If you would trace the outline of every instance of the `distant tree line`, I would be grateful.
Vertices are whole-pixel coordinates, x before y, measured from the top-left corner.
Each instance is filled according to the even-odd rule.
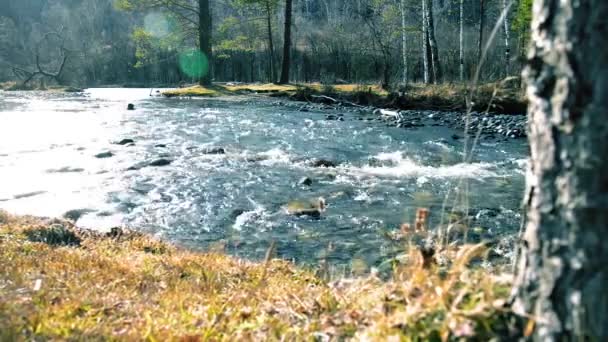
[[[506,76],[519,74],[525,49],[528,43],[531,0],[228,0],[28,0],[19,1],[0,0],[0,81],[23,79],[38,71],[37,63],[44,70],[58,70],[64,55],[66,64],[54,81],[74,85],[129,84],[135,85],[221,82],[378,82],[389,88],[410,82],[439,83],[469,81],[477,74],[482,82],[498,80]],[[200,50],[208,63],[205,75],[196,76],[184,71],[181,59],[185,51]],[[483,54],[486,58],[480,71],[476,71]],[[60,33],[51,40],[48,33]]]

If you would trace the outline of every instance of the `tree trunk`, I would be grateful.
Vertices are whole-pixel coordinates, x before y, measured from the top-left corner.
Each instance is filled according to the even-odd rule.
[[[204,54],[208,62],[208,71],[199,78],[199,83],[204,86],[212,84],[212,67],[213,63],[211,42],[212,28],[212,21],[209,3],[209,0],[198,0],[199,12],[199,48],[202,54]]]
[[[608,47],[606,40],[608,33],[608,0],[573,1],[553,0],[537,0],[534,7],[530,59],[524,75],[528,85],[531,161],[527,179],[526,207],[527,211],[525,231],[522,237],[521,253],[517,266],[513,308],[516,312],[533,318],[535,324],[534,339],[541,341],[608,341],[608,292],[605,288],[608,284],[608,244],[605,239],[608,232],[608,76]]]
[[[269,52],[269,72],[270,82],[272,83],[276,81],[275,72],[275,63],[274,59],[275,55],[273,40],[272,31],[272,11],[270,3],[270,0],[266,0],[267,27],[268,42]]]
[[[292,9],[292,0],[286,0],[285,5],[285,17],[284,40],[283,52],[282,69],[279,84],[285,84],[289,83],[290,64],[291,40]]]
[[[503,0],[502,4],[503,6],[503,10],[505,18],[503,22],[504,37],[505,49],[505,77],[509,76],[510,72],[510,36],[509,17],[508,13],[509,7],[507,3],[507,0]]]
[[[428,43],[430,50],[431,57],[430,59],[431,63],[432,79],[433,83],[437,84],[441,78],[441,70],[439,62],[438,49],[435,37],[434,25],[433,10],[433,0],[427,0],[426,9],[427,31]]]
[[[460,0],[460,7],[459,38],[459,53],[460,81],[464,83],[464,26],[464,0]]]
[[[485,18],[485,0],[480,0],[480,13],[479,32],[477,58],[478,64],[478,68],[481,68],[481,60],[483,52],[483,38],[484,34]],[[481,77],[481,70],[479,70],[479,74],[478,72],[479,77]]]
[[[407,49],[407,44],[406,25],[405,2],[405,0],[400,1],[401,25],[402,50],[402,58],[403,68],[402,81],[403,85],[407,85],[408,81],[408,72]]]
[[[422,0],[422,47],[421,52],[422,50],[423,68],[423,79],[425,84],[430,83],[430,79],[429,66],[430,63],[429,58],[429,53],[428,30],[428,22],[426,19],[427,10],[426,12],[427,0]]]

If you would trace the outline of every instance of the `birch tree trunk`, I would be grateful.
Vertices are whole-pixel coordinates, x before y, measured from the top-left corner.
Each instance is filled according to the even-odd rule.
[[[505,77],[509,76],[510,72],[510,28],[509,15],[508,10],[509,12],[508,0],[503,0],[502,5],[505,18],[503,22],[504,37],[505,51]]]
[[[405,0],[401,0],[400,3],[401,20],[402,42],[402,56],[403,68],[402,81],[403,85],[407,85],[408,81],[408,71],[407,48],[407,44],[406,25],[405,4]]]
[[[460,10],[459,31],[459,55],[460,81],[464,83],[464,26],[464,0],[460,0],[460,7],[459,12]]]
[[[424,83],[426,84],[430,83],[429,65],[430,64],[429,57],[428,30],[426,16],[427,12],[426,10],[427,4],[427,0],[422,0],[422,47],[421,52],[422,50],[423,68],[423,73]]]
[[[433,10],[433,0],[427,0],[426,7],[426,12],[428,45],[430,49],[431,60],[432,82],[436,84],[440,81],[441,77],[441,70],[439,62],[438,49],[435,37],[434,25]]]
[[[608,260],[608,148],[608,22],[608,0],[537,0],[534,5],[532,28],[532,44],[529,60],[524,76],[528,84],[531,161],[527,179],[526,209],[527,213],[516,277],[513,309],[526,317],[534,317],[535,327],[533,338],[539,341],[608,341],[608,268],[606,264]]]

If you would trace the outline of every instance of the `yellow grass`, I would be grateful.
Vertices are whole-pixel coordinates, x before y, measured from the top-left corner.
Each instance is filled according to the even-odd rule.
[[[179,88],[166,91],[163,92],[163,95],[169,97],[210,97],[218,95],[217,90],[197,85],[193,86],[184,88]]]
[[[499,333],[502,326],[502,302],[510,287],[498,281],[489,271],[469,269],[466,265],[472,258],[483,253],[483,246],[468,246],[458,251],[451,267],[439,271],[439,267],[422,268],[421,254],[412,251],[407,257],[407,264],[396,266],[394,280],[382,281],[373,276],[327,283],[308,271],[281,260],[246,261],[220,254],[201,254],[180,249],[140,234],[116,230],[112,236],[76,230],[70,223],[26,217],[16,217],[0,213],[0,340],[15,341],[58,339],[83,340],[221,341],[248,340],[311,340],[315,338],[385,340],[390,337],[406,341],[474,335],[482,340]]]
[[[281,85],[269,83],[267,84],[241,84],[229,86],[223,86],[226,90],[234,92],[242,91],[259,92],[292,92],[297,90],[297,86],[288,84],[286,85]]]

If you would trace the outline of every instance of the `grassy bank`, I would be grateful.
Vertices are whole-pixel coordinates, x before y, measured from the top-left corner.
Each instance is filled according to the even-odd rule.
[[[465,111],[470,108],[477,111],[485,111],[501,113],[525,113],[527,104],[523,93],[519,88],[517,79],[511,78],[502,82],[492,83],[481,85],[472,90],[467,85],[453,84],[441,84],[435,85],[413,84],[397,92],[388,92],[377,85],[345,84],[334,85],[310,84],[286,85],[262,84],[216,85],[209,87],[194,86],[167,91],[162,94],[168,97],[204,97],[250,93],[258,93],[289,97],[295,100],[333,104],[340,103],[350,105],[372,106],[384,108],[453,111]]]
[[[11,216],[0,212],[0,340],[78,339],[97,340],[115,339],[124,340],[144,339],[153,341],[176,340],[309,340],[314,337],[335,339],[348,338],[383,340],[392,336],[407,340],[449,339],[474,336],[481,339],[506,334],[506,320],[508,316],[503,304],[510,286],[489,271],[466,267],[469,261],[483,253],[483,246],[468,246],[458,251],[450,268],[439,271],[438,266],[425,264],[420,252],[410,252],[407,264],[395,266],[394,280],[382,281],[372,276],[328,282],[308,270],[300,269],[287,262],[270,258],[259,262],[244,261],[220,254],[199,254],[177,248],[144,235],[120,230],[105,234],[82,231],[63,221]]]

